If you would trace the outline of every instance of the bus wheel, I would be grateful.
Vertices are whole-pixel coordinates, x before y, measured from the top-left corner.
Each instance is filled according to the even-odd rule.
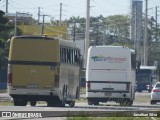
[[[151,100],[151,104],[153,105],[154,103],[155,102]]]
[[[31,106],[35,106],[36,105],[36,101],[31,101],[30,104]]]
[[[128,99],[127,101],[123,99],[120,99],[119,104],[120,102],[120,106],[127,106],[128,102]]]
[[[124,106],[124,102],[121,101],[120,104],[120,106]]]
[[[56,106],[54,102],[50,101],[47,101],[47,106],[50,107],[55,107]],[[57,105],[58,105],[58,104],[57,103]]]
[[[156,102],[152,100],[151,101],[152,106],[154,104],[156,104]]]
[[[75,101],[71,101],[70,103],[69,101],[69,107],[74,107],[75,105]]]
[[[133,104],[133,100],[129,100],[127,103],[127,106],[132,106]]]
[[[94,105],[99,105],[99,103],[100,102],[96,101],[95,100]]]
[[[88,99],[88,105],[93,105],[94,104],[94,100],[90,99]]]
[[[18,100],[18,98],[14,98],[14,106],[26,106],[27,105],[27,101],[24,100],[19,98]]]
[[[19,106],[19,102],[17,98],[16,100],[14,97],[14,106]]]

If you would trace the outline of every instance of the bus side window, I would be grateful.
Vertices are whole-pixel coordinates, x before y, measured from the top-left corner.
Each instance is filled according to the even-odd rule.
[[[64,64],[65,62],[65,48],[62,48],[62,60]]]
[[[64,48],[61,47],[60,50],[60,56],[61,58],[60,59],[63,64],[64,62]]]
[[[68,49],[64,48],[64,60],[66,64],[67,62],[67,50]]]
[[[68,59],[68,48],[66,48],[66,61],[67,65],[69,60]]]
[[[80,64],[80,53],[77,49],[77,53],[78,65]]]
[[[75,50],[73,50],[73,55],[72,53],[73,60],[73,64],[75,64]]]
[[[75,62],[78,66],[79,62],[79,56],[78,58],[79,54],[78,56],[78,50],[76,50],[75,58]]]
[[[67,51],[67,56],[68,62],[70,65],[71,61],[71,52],[69,48]]]
[[[63,63],[65,63],[65,48],[62,49],[63,59]]]
[[[63,58],[62,49],[64,48],[60,47],[60,61],[63,62]]]
[[[71,56],[71,64],[73,64],[73,49],[71,49],[71,54],[70,52]]]

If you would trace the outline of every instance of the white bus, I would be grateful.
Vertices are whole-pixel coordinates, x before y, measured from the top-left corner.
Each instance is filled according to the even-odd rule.
[[[136,65],[135,52],[127,47],[119,46],[91,46],[88,50],[88,54],[86,70],[86,95],[88,102],[89,105],[93,105],[91,104],[98,105],[100,101],[101,102],[114,101],[118,103],[120,103],[120,105],[132,105],[135,97],[135,71]]]
[[[13,37],[11,40],[10,45],[8,64],[8,86],[10,96],[14,99],[14,106],[25,106],[30,101],[31,106],[35,106],[37,101],[46,101],[48,106],[65,106],[66,103],[73,108],[75,101],[79,96],[80,88],[80,73],[81,69],[80,60],[80,50],[78,46],[73,42],[46,37],[40,36],[21,36],[17,37]]]

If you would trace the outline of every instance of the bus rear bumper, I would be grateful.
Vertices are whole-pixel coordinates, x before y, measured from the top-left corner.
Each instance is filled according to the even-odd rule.
[[[54,95],[58,95],[58,89],[34,89],[28,88],[30,89],[26,88],[17,88],[9,87],[9,92],[10,96],[17,95],[15,96],[19,95],[32,96],[38,95],[36,96],[45,96],[52,95],[50,96]]]
[[[107,97],[103,98],[91,97],[89,97],[87,98],[88,102],[89,100],[101,102],[113,101],[119,103],[122,101],[128,101],[132,99],[128,98],[108,98],[110,97],[106,98]]]

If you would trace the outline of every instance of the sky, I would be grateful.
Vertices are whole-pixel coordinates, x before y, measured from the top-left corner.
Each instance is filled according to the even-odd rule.
[[[38,19],[38,7],[42,8],[41,9],[41,14],[44,15],[42,14],[49,15],[45,17],[46,22],[47,21],[50,21],[51,18],[54,18],[55,20],[59,20],[60,12],[60,3],[62,3],[62,20],[68,19],[73,16],[87,17],[86,16],[86,4],[87,0],[8,0],[9,4],[8,5],[8,12],[10,13],[21,12],[30,13],[36,19]],[[99,16],[100,14],[106,17],[110,15],[122,14],[123,15],[130,14],[130,1],[132,0],[90,0],[90,16]],[[155,16],[155,6],[156,6],[160,6],[160,1],[160,0],[148,0],[148,5],[149,11],[148,9],[149,16]],[[6,0],[0,0],[0,10],[6,11]],[[160,18],[160,7],[158,8],[158,12]],[[141,0],[143,1],[143,7],[145,4],[145,0]],[[145,8],[144,6],[143,9]]]

